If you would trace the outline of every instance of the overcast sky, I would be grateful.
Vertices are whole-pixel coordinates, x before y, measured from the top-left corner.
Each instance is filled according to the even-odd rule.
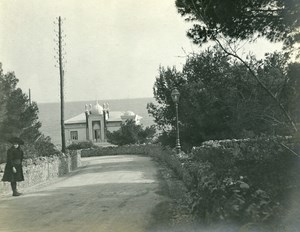
[[[67,62],[65,66],[65,100],[70,101],[114,99],[149,97],[153,97],[152,88],[160,66],[176,66],[180,69],[185,60],[183,49],[188,52],[200,50],[186,37],[186,32],[189,26],[176,11],[175,0],[70,0],[0,0],[0,61],[3,65],[4,72],[14,71],[20,81],[19,85],[26,93],[30,87],[33,100],[38,102],[59,102],[59,75],[58,68],[55,68],[55,31],[58,26],[53,23],[58,16],[65,18],[63,29],[66,35],[65,42],[66,58]],[[260,55],[272,49],[274,45],[264,44],[254,50]]]

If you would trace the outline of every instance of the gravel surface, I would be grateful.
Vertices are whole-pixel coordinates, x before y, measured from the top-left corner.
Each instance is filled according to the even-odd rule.
[[[25,191],[24,195],[18,197],[6,196],[0,199],[0,232],[35,232],[52,231],[58,232],[62,231],[107,232],[129,232],[148,231],[155,227],[152,223],[156,223],[159,216],[165,214],[166,207],[160,207],[168,201],[168,195],[163,193],[162,183],[159,179],[159,172],[156,163],[148,157],[128,155],[121,155],[117,156],[110,156],[83,158],[84,166],[67,176],[50,183],[45,184]],[[161,208],[160,212],[156,211]],[[167,216],[166,220],[170,220]]]

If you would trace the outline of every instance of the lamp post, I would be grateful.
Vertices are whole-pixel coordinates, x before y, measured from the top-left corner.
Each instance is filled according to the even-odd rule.
[[[177,154],[180,154],[181,150],[180,142],[179,131],[178,113],[178,105],[180,94],[176,87],[175,89],[172,90],[171,95],[172,99],[175,104],[176,108],[176,129],[177,133],[176,144],[176,148]]]

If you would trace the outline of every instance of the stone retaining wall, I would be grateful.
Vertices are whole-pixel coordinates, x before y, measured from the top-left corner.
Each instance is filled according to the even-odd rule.
[[[154,148],[159,147],[156,145],[149,144],[145,145],[133,145],[121,146],[101,147],[97,148],[85,149],[81,150],[81,157],[99,156],[112,155],[132,154],[148,154],[148,151],[152,149],[150,148]]]
[[[33,186],[64,175],[77,168],[81,166],[81,157],[79,151],[70,151],[72,153],[60,156],[44,157],[39,157],[32,159],[25,159],[23,162],[23,167],[24,177],[25,181],[19,183],[19,187],[20,189]],[[9,182],[4,182],[0,181],[0,196],[2,194],[9,193],[11,190]],[[0,164],[0,179],[1,181],[3,175],[5,164]]]

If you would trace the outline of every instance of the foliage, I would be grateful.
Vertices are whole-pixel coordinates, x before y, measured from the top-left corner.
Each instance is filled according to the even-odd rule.
[[[209,41],[213,41],[217,43],[220,48],[228,55],[233,57],[241,62],[249,71],[251,75],[274,102],[276,107],[279,109],[286,119],[286,123],[292,128],[294,133],[298,131],[288,109],[278,100],[276,95],[269,89],[255,72],[255,64],[247,61],[240,56],[235,42],[242,40],[247,40],[250,42],[256,41],[257,37],[263,37],[272,42],[279,41],[284,43],[284,50],[291,54],[296,51],[296,57],[300,57],[300,50],[298,44],[300,41],[300,21],[298,20],[300,16],[300,4],[298,0],[269,0],[263,1],[259,0],[249,1],[243,1],[229,0],[223,1],[219,0],[215,1],[211,0],[204,1],[200,0],[176,0],[176,5],[180,14],[188,20],[194,21],[193,27],[188,32],[188,36],[197,44],[201,45]],[[225,40],[225,44],[221,42]]]
[[[190,202],[190,207],[195,215],[200,218],[200,222],[208,224],[225,223],[243,225],[255,224],[267,228],[269,224],[279,228],[286,222],[284,217],[290,209],[290,195],[295,193],[299,194],[299,189],[300,171],[299,167],[300,163],[299,157],[284,146],[296,149],[300,147],[299,141],[291,138],[279,137],[262,137],[255,139],[227,140],[205,142],[202,146],[193,148],[192,152],[188,154],[188,158],[181,158],[173,153],[170,149],[154,145],[144,149],[145,154],[150,155],[173,170],[177,177],[183,181],[190,192],[186,196]],[[127,153],[123,149],[122,154]]]
[[[155,144],[109,147],[102,147],[95,150],[83,150],[81,154],[86,157],[93,156],[131,154],[143,154],[151,156],[160,163],[162,163],[173,170],[177,178],[181,179],[189,191],[185,196],[191,204],[186,206],[191,208],[194,214],[201,218],[200,223],[214,224],[221,222],[232,224],[237,224],[246,226],[251,224],[264,226],[271,225],[276,227],[283,226],[282,223],[286,223],[284,216],[286,216],[291,206],[290,200],[291,193],[299,192],[300,169],[299,168],[300,162],[299,157],[285,147],[296,148],[292,151],[299,151],[299,140],[290,138],[280,137],[261,137],[263,138],[233,140],[211,141],[204,142],[202,146],[198,147],[194,147],[191,153],[187,154],[187,158],[183,158],[176,155],[171,149]],[[298,197],[294,199],[298,202]]]
[[[144,130],[141,125],[137,125],[134,120],[128,120],[123,124],[122,124],[120,129],[116,131],[107,133],[108,142],[118,145],[135,144],[140,144],[144,143],[151,142],[152,139],[156,131],[154,126],[146,127]]]
[[[62,154],[61,151],[60,152],[51,141],[51,138],[48,136],[41,135],[38,140],[34,143],[34,148],[37,152],[39,157],[40,156],[45,156],[43,157],[57,155]]]
[[[238,39],[244,39],[251,38],[254,36],[263,36],[272,41],[284,41],[286,45],[290,45],[300,41],[300,31],[299,33],[300,23],[299,19],[300,15],[300,4],[298,0],[263,0],[265,1],[257,0],[248,1],[226,0],[176,0],[176,5],[179,13],[189,21],[194,21],[193,28],[189,30],[188,35],[195,43],[200,44],[204,43],[212,39],[213,40],[221,34],[227,37]]]
[[[14,73],[10,73],[4,74],[2,68],[0,68],[0,84],[1,88],[0,109],[0,140],[4,141],[8,139],[13,136],[19,136],[27,142],[34,142],[40,135],[39,128],[41,127],[41,123],[38,120],[38,108],[36,102],[31,104],[26,94],[24,94],[20,88],[17,88],[18,79],[15,77]]]
[[[53,156],[62,154],[55,146],[51,141],[50,137],[48,136],[41,135],[35,142],[31,143],[26,143],[23,145],[21,147],[24,152],[24,158],[26,159],[30,158],[43,157]],[[1,143],[0,146],[0,163],[5,163],[6,161],[8,148],[12,145],[8,143]]]
[[[78,142],[70,144],[67,148],[69,150],[73,150],[86,149],[96,147],[91,141],[81,141],[83,142]]]
[[[273,138],[249,139],[242,140],[212,141],[204,143],[203,146],[194,149],[191,158],[192,161],[189,168],[194,178],[194,182],[192,191],[193,201],[193,211],[208,223],[221,220],[231,221],[233,220],[241,223],[256,222],[260,223],[265,222],[272,222],[272,220],[279,219],[286,209],[289,195],[292,189],[298,186],[300,174],[299,169],[299,158],[280,144],[288,144],[290,147],[293,142],[284,138],[277,137]]]
[[[228,177],[218,179],[210,167],[201,166],[198,175],[204,175],[204,178],[199,182],[196,190],[192,191],[193,202],[192,209],[200,218],[205,220],[206,223],[212,223],[218,221],[234,221],[243,224],[243,223],[254,222],[258,223],[270,221],[279,216],[282,211],[279,202],[274,201],[270,195],[266,191],[259,189],[255,189],[255,185],[250,187],[240,176],[240,179],[235,179]]]
[[[120,146],[108,146],[102,147],[104,146],[98,146],[94,148],[90,149],[85,149],[81,150],[81,157],[101,156],[119,155],[130,154],[134,155],[134,154],[138,155],[143,154],[148,154],[148,150],[153,150],[154,148],[158,146],[155,144],[151,144],[147,143],[149,144],[136,144]]]
[[[10,145],[6,141],[13,136],[21,137],[25,141],[25,145],[23,148],[25,154],[25,158],[41,156],[50,156],[60,153],[52,143],[49,137],[46,137],[39,131],[41,124],[38,119],[38,105],[34,102],[31,103],[28,97],[21,89],[17,87],[18,80],[13,72],[11,72],[4,74],[2,69],[2,65],[0,62],[0,140],[1,144],[0,161],[5,163],[6,159],[6,151]]]
[[[290,129],[285,122],[286,118],[270,97],[250,75],[249,70],[240,63],[235,61],[217,48],[207,49],[202,53],[189,56],[181,73],[174,68],[167,68],[161,67],[154,86],[154,96],[158,104],[149,103],[147,107],[149,113],[153,116],[155,122],[162,131],[161,141],[165,144],[175,145],[175,106],[171,98],[171,90],[176,87],[180,93],[179,107],[180,135],[183,147],[188,148],[199,145],[204,141],[214,139],[253,137],[262,134],[290,134]],[[279,53],[266,55],[264,60],[257,61],[251,56],[248,61],[256,64],[255,71],[267,87],[272,90],[280,101],[289,111],[294,119],[299,118],[299,81],[300,63],[288,64],[284,55]]]
[[[295,120],[296,122],[300,122],[300,80],[299,76],[300,70],[300,64],[298,63],[290,63],[286,71],[289,78],[289,80],[287,83],[288,88],[288,92],[285,92],[285,94],[289,97],[285,100],[287,100],[288,107],[289,109],[293,109],[295,110],[294,114]]]

